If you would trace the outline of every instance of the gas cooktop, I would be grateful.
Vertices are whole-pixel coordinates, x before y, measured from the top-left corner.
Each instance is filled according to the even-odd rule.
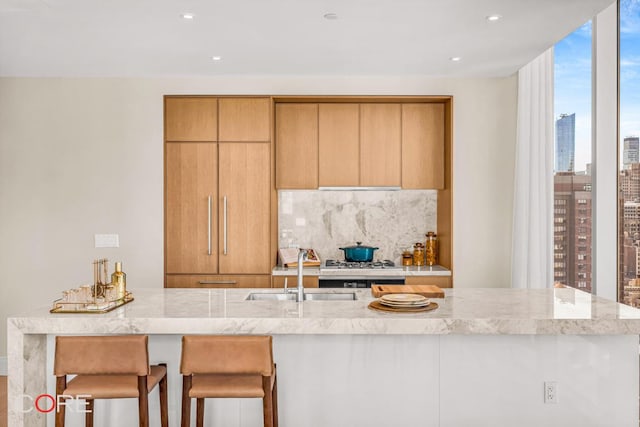
[[[329,260],[324,261],[322,268],[331,269],[359,270],[368,269],[394,269],[399,270],[403,269],[399,266],[396,266],[394,262],[390,260],[375,261],[369,262],[349,262],[341,260]]]

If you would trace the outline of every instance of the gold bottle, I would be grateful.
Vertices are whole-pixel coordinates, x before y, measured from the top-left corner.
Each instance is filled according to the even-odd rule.
[[[115,287],[116,299],[117,300],[125,299],[124,298],[126,294],[126,274],[122,270],[121,262],[115,262],[115,272],[111,276],[111,284]]]
[[[426,251],[426,264],[430,266],[437,264],[438,260],[438,243],[437,236],[435,232],[430,231],[426,235],[426,241],[425,245]]]

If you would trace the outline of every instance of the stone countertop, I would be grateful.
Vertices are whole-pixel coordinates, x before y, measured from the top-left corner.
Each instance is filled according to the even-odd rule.
[[[9,331],[18,329],[22,334],[142,333],[155,334],[211,333],[234,334],[527,334],[608,334],[640,334],[640,310],[623,305],[570,288],[540,289],[508,289],[494,288],[472,289],[445,289],[445,299],[434,299],[440,306],[437,310],[420,313],[390,313],[371,310],[367,306],[373,299],[369,289],[357,290],[357,301],[307,301],[300,303],[289,301],[244,301],[250,292],[282,292],[278,290],[250,289],[191,289],[133,288],[134,301],[105,314],[49,314],[49,307],[42,307],[22,315],[10,317],[8,321]],[[327,290],[310,289],[307,293],[322,292]],[[328,292],[346,292],[337,288]]]
[[[374,276],[378,277],[383,276],[451,276],[451,271],[439,265],[433,266],[407,266],[400,269],[369,269],[365,270],[355,269],[329,269],[318,267],[307,267],[303,269],[305,276]],[[290,268],[277,266],[272,269],[272,276],[297,276],[297,268]]]

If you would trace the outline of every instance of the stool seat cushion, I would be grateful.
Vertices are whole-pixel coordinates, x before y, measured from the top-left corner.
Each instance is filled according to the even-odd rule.
[[[192,376],[192,385],[189,393],[189,397],[194,398],[214,398],[218,397],[231,398],[263,398],[264,394],[261,375],[221,374],[200,374]]]
[[[139,397],[138,388],[138,377],[135,375],[78,375],[69,381],[63,394],[68,396],[89,395],[95,399],[126,398],[135,398]],[[166,366],[150,366],[150,374],[147,378],[147,387],[149,392],[153,389],[166,374]]]

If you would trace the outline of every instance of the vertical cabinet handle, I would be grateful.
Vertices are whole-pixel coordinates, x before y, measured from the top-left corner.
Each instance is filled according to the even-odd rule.
[[[223,199],[223,254],[227,256],[227,196],[224,196]]]
[[[212,222],[212,197],[210,194],[208,197],[208,218],[207,222],[208,230],[208,255],[210,256],[212,253],[212,236],[211,232]]]

